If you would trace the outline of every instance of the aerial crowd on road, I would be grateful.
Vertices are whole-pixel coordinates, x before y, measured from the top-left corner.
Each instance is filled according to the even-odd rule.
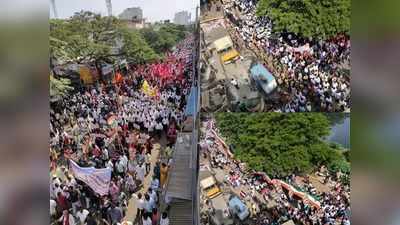
[[[202,151],[201,155],[209,160],[212,168],[222,170],[225,175],[224,180],[222,185],[229,187],[229,189],[240,193],[240,198],[243,199],[251,212],[250,219],[242,223],[245,224],[258,224],[262,225],[281,224],[291,219],[295,224],[314,225],[332,225],[337,224],[350,225],[350,186],[342,183],[339,177],[329,173],[322,167],[320,172],[315,172],[323,178],[321,182],[329,187],[330,191],[328,192],[317,190],[311,182],[308,176],[304,177],[303,181],[300,183],[294,174],[285,178],[284,181],[291,185],[301,186],[307,194],[312,195],[320,200],[318,204],[311,204],[305,200],[296,199],[296,197],[283,190],[282,186],[266,177],[259,172],[246,169],[246,166],[238,160],[234,159],[232,155],[218,145],[215,135],[210,135],[209,130],[218,130],[213,119],[203,123],[207,124],[201,140]],[[209,206],[209,215],[213,215],[213,207]],[[275,202],[275,207],[268,206],[270,202]],[[210,201],[206,199],[204,205],[209,205]]]
[[[224,4],[225,15],[232,15],[239,11],[240,18],[233,22],[227,19],[235,31],[234,41],[240,39],[247,47],[266,54],[272,57],[280,66],[280,68],[269,68],[276,77],[279,84],[285,96],[282,101],[282,104],[274,108],[273,111],[288,112],[306,112],[313,111],[336,112],[348,111],[350,108],[350,94],[349,77],[343,74],[343,68],[349,69],[350,61],[350,39],[347,35],[339,34],[337,36],[324,41],[310,38],[303,38],[291,33],[273,33],[273,22],[266,16],[260,17],[256,16],[256,12],[257,0],[233,0],[228,4]]]

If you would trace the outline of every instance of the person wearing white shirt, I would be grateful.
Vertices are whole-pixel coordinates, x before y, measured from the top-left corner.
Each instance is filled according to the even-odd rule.
[[[103,160],[108,160],[109,158],[108,150],[105,148],[103,148],[102,152],[102,156]]]
[[[307,111],[310,112],[311,112],[312,108],[311,103],[309,102],[307,102],[306,107]]]
[[[111,159],[106,163],[106,167],[111,169],[112,171],[114,166]]]
[[[53,188],[55,188],[56,184],[59,186],[61,185],[61,181],[60,178],[59,178],[55,175],[53,175],[53,181],[52,179]]]
[[[127,156],[126,155],[122,155],[121,160],[124,166],[125,170],[127,169],[128,161],[129,161]]]
[[[151,213],[153,208],[154,208],[155,202],[154,204],[154,199],[151,198],[149,194],[145,194],[144,205],[144,211],[147,213]]]
[[[148,124],[148,132],[151,133],[154,131],[155,126],[154,121],[149,121]]]
[[[156,125],[156,127],[155,127],[158,132],[160,132],[164,129],[163,128],[162,122],[158,122]]]
[[[80,225],[84,225],[86,222],[87,216],[89,215],[89,211],[87,209],[81,208],[80,208],[78,212],[76,214],[77,218],[78,217],[80,224]]]
[[[165,212],[163,212],[160,220],[160,225],[169,225],[169,221],[168,214]]]
[[[162,122],[164,126],[168,125],[168,121],[167,116],[166,114],[163,118]]]
[[[144,214],[143,217],[143,221],[142,219],[143,225],[152,225],[152,221],[150,216],[148,214]]]
[[[125,168],[124,167],[123,160],[122,162],[121,157],[116,164],[116,168],[118,173],[121,175],[125,174],[124,173]]]
[[[343,91],[346,90],[347,86],[344,82],[340,85],[340,89]]]
[[[63,193],[63,191],[61,187],[57,184],[55,184],[55,187],[53,189],[53,196],[56,196],[57,198],[58,194],[59,193]]]
[[[132,175],[129,173],[127,173],[126,178],[125,184],[127,189],[129,193],[133,193],[136,188],[136,184],[134,180]]]
[[[154,190],[158,190],[159,188],[159,180],[155,177],[157,176],[153,176],[153,179],[151,183],[151,189]]]
[[[51,199],[50,200],[50,214],[53,218],[56,214],[56,208],[57,204],[55,200]]]
[[[67,211],[69,210],[65,210],[64,209],[63,214],[58,220],[61,224],[62,225],[76,225],[74,217]]]
[[[141,193],[136,194],[138,195],[134,194],[132,196],[134,197],[137,209],[136,219],[135,220],[143,216],[144,212],[144,208],[145,204],[143,197]]]
[[[153,199],[156,204],[158,200],[158,197],[156,191],[154,190],[150,187],[148,190],[148,192],[149,196]]]
[[[136,167],[136,175],[138,179],[142,182],[143,182],[145,175],[145,166],[142,164],[138,165]]]

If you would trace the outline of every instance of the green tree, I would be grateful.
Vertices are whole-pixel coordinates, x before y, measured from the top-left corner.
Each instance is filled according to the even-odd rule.
[[[142,64],[146,62],[155,60],[160,58],[159,57],[157,53],[148,45],[146,41],[143,37],[138,31],[125,28],[120,28],[119,32],[124,43],[123,44],[122,51],[126,56],[127,60],[136,64]]]
[[[66,63],[94,63],[100,75],[100,79],[102,79],[102,64],[106,63],[113,64],[121,57],[127,58],[129,62],[140,63],[144,63],[159,57],[147,43],[138,31],[126,29],[116,17],[101,17],[101,15],[90,12],[81,11],[69,19],[65,20],[50,20],[50,53],[53,58]]]
[[[300,174],[307,173],[322,165],[327,165],[333,172],[339,170],[348,172],[346,160],[342,152],[330,147],[329,143],[325,142],[323,138],[329,134],[330,130],[330,122],[327,117],[323,114],[314,113],[310,114],[304,113],[286,114],[274,113],[220,113],[216,115],[217,125],[223,136],[227,138],[227,142],[233,145],[234,149],[235,157],[245,162],[252,168],[256,170],[263,171],[273,177],[284,177],[293,173]]]
[[[351,0],[289,0],[260,0],[257,7],[257,16],[267,16],[273,20],[275,32],[281,32],[286,31],[294,33],[304,37],[311,37],[320,39],[324,39],[332,37],[340,33],[349,34],[350,30]]]
[[[66,63],[94,63],[102,80],[102,63],[113,63],[119,54],[111,50],[116,46],[117,36],[117,30],[120,25],[118,19],[114,17],[101,17],[101,15],[90,12],[81,11],[67,20],[50,20],[50,53],[53,58]]]
[[[71,82],[69,79],[65,78],[60,78],[58,79],[53,76],[54,75],[50,75],[49,86],[50,84],[50,101],[57,101],[62,98],[68,95],[68,93],[75,89],[71,86]]]
[[[162,54],[169,50],[174,46],[180,41],[184,39],[187,33],[185,26],[178,25],[174,24],[164,24],[147,28],[139,30],[147,42],[154,50],[157,54]]]

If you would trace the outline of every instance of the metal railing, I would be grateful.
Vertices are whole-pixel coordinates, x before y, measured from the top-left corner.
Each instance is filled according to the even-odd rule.
[[[193,85],[197,90],[196,103],[193,118],[192,145],[192,160],[193,164],[192,171],[193,175],[192,184],[192,213],[193,217],[192,225],[200,225],[200,215],[199,210],[200,212],[199,203],[200,203],[199,196],[199,185],[198,180],[199,162],[198,163],[199,156],[199,147],[198,142],[199,138],[200,112],[201,89],[199,69],[200,55],[200,35],[196,35],[195,42],[195,54],[193,54],[193,62],[194,80]],[[197,21],[197,26],[194,34],[200,34],[200,30],[199,21]]]

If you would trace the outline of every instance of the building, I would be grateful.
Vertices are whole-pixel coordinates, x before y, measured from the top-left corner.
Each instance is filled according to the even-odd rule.
[[[133,8],[128,8],[123,11],[119,16],[120,19],[125,20],[142,20],[143,18],[143,12],[141,8],[139,7],[131,7]]]
[[[174,19],[174,23],[180,25],[189,25],[191,22],[191,13],[190,13],[187,11],[183,11],[176,13]]]
[[[141,8],[139,7],[131,7],[133,8],[128,8],[123,11],[119,16],[120,20],[129,28],[136,29],[141,29],[145,27],[146,23],[144,18],[143,17],[143,12]]]

